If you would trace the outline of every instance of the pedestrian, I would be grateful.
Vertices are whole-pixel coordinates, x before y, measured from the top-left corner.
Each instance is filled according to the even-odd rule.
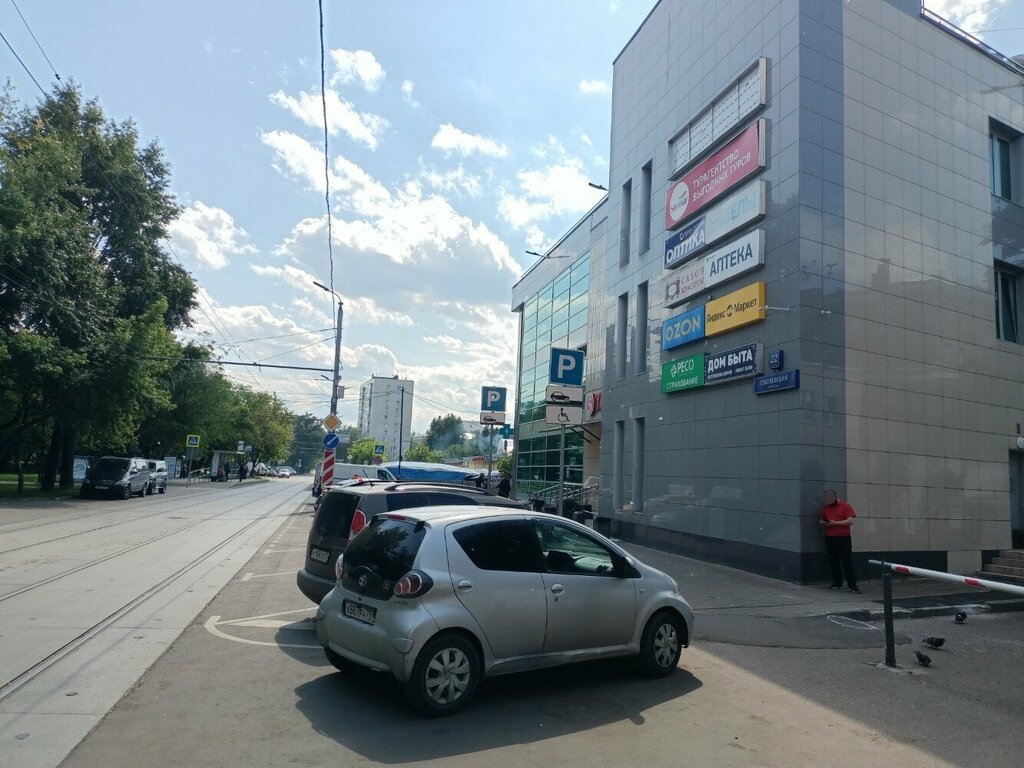
[[[241,482],[244,480],[246,473],[246,467],[244,463],[240,463],[238,471],[238,481]]]
[[[849,592],[860,594],[853,567],[851,530],[856,514],[852,506],[845,501],[839,499],[834,489],[826,489],[824,499],[825,503],[820,513],[819,522],[825,529],[825,540],[832,580],[830,589],[841,589],[843,585],[844,574]]]
[[[476,488],[480,489],[484,488],[485,482],[485,478],[483,472],[475,478],[475,484]]]
[[[510,479],[507,477],[502,477],[498,485],[497,491],[499,496],[509,498],[511,487]]]

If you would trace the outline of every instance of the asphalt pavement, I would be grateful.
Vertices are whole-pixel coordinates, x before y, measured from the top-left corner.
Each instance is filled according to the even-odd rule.
[[[166,766],[394,765],[399,766],[631,766],[648,764],[717,766],[1020,765],[1019,705],[1022,614],[980,614],[948,636],[948,648],[938,653],[920,645],[921,633],[942,631],[953,620],[939,617],[901,622],[900,670],[881,669],[882,647],[879,625],[841,615],[870,603],[870,596],[838,595],[818,587],[800,587],[631,546],[640,558],[673,572],[697,609],[697,637],[672,677],[655,681],[638,678],[628,661],[582,665],[485,681],[472,705],[456,717],[426,720],[410,712],[397,685],[385,674],[355,671],[341,674],[328,664],[314,638],[314,607],[295,588],[294,573],[301,566],[310,514],[289,518],[116,707],[64,762],[70,768],[129,765]],[[910,648],[926,648],[935,660],[928,670],[911,667]]]

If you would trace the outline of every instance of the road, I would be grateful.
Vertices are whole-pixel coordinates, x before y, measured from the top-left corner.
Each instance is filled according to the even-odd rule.
[[[4,765],[28,768],[56,766],[174,641],[196,616],[289,516],[299,514],[300,504],[308,496],[309,478],[223,484],[171,485],[167,494],[128,500],[71,500],[56,503],[35,501],[0,506],[0,744]]]

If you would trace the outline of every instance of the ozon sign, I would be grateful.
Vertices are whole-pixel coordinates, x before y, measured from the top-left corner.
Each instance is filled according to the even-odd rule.
[[[668,350],[703,338],[705,334],[704,328],[705,312],[705,307],[702,305],[670,318],[665,321],[662,327],[662,350]]]
[[[692,169],[670,187],[666,194],[666,206],[665,225],[666,229],[674,228],[709,204],[723,193],[761,169],[764,164],[764,120],[757,120],[720,150],[711,155]]]

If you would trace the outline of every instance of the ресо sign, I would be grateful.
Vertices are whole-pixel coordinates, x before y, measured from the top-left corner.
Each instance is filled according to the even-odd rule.
[[[704,386],[704,353],[699,353],[662,364],[662,393],[670,393]]]
[[[697,165],[679,180],[670,186],[666,194],[665,229],[673,229],[686,219],[705,207],[726,191],[762,168],[764,163],[763,154],[763,121],[757,120],[732,141]]]

